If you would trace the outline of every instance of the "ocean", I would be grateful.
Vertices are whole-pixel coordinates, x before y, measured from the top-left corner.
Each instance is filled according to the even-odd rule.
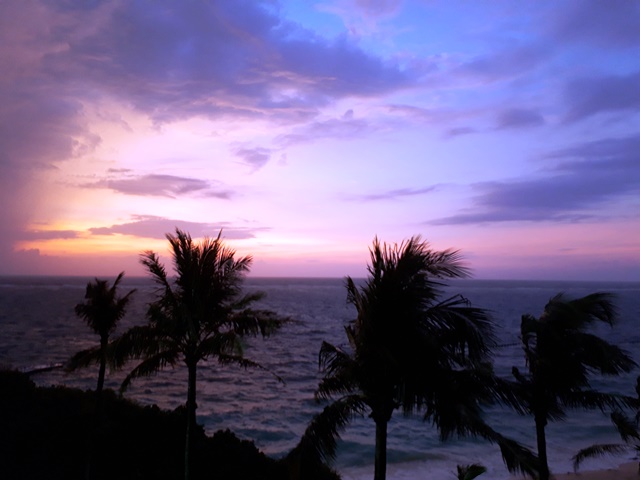
[[[355,310],[346,303],[346,292],[343,279],[250,278],[245,281],[245,291],[261,290],[267,294],[261,305],[294,319],[269,339],[247,339],[244,356],[259,362],[285,381],[280,383],[275,376],[260,370],[221,366],[214,362],[202,363],[198,371],[198,420],[208,432],[229,428],[241,438],[253,440],[258,448],[274,458],[284,456],[295,446],[309,421],[324,406],[314,401],[313,393],[319,381],[318,351],[323,340],[339,345],[347,343],[342,326],[354,318]],[[64,362],[74,353],[97,343],[98,339],[74,313],[74,306],[82,301],[87,278],[67,277],[0,277],[0,366],[27,370]],[[595,330],[598,334],[626,349],[639,363],[640,329],[640,283],[458,280],[445,289],[445,294],[463,294],[476,306],[490,310],[495,322],[499,346],[495,351],[495,369],[498,374],[509,377],[513,365],[524,370],[524,360],[518,338],[521,314],[539,315],[548,300],[561,291],[574,298],[598,291],[615,293],[620,319],[614,328],[602,327]],[[404,417],[397,411],[389,426],[388,453],[388,479],[395,480],[427,478],[454,479],[457,464],[483,463],[489,470],[482,478],[507,479],[509,474],[503,464],[497,447],[481,440],[465,439],[441,443],[433,426],[418,417]],[[569,412],[568,420],[548,426],[550,466],[554,473],[572,471],[571,458],[579,449],[594,443],[620,441],[606,414],[592,411]],[[345,431],[333,466],[345,480],[372,479],[374,426],[370,418],[353,422]],[[186,372],[183,368],[169,369],[153,377],[135,380],[125,396],[142,404],[156,404],[162,408],[173,409],[183,404],[186,397]],[[503,409],[493,408],[487,411],[487,421],[497,430],[533,448],[535,444],[533,420]],[[122,294],[134,287],[138,290],[116,334],[133,325],[144,323],[147,303],[152,300],[155,287],[147,278],[125,278],[120,286]],[[41,385],[63,385],[85,389],[95,389],[97,367],[68,374],[59,369],[35,374],[32,379]],[[623,377],[598,379],[593,385],[608,391],[634,395],[635,379],[640,372],[636,371]],[[631,453],[586,461],[582,468],[586,470],[612,467],[635,458]],[[126,372],[108,373],[106,387],[117,389]]]

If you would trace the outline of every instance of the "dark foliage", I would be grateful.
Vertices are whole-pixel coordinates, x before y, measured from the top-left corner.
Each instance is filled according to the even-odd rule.
[[[95,393],[61,387],[36,387],[24,373],[0,370],[0,478],[16,480],[67,480],[84,479],[86,456],[90,449],[89,445],[91,418],[96,399]],[[95,480],[174,480],[183,476],[185,420],[185,411],[182,407],[172,412],[153,406],[144,407],[118,397],[113,391],[103,391],[105,413],[104,420],[95,438],[94,452],[96,468],[93,473]],[[291,468],[285,460],[277,461],[266,456],[258,450],[252,442],[238,439],[231,431],[220,431],[208,438],[200,426],[194,432],[194,445],[192,479],[241,480],[283,480],[291,478],[309,478],[334,480],[339,477],[325,474],[312,477],[290,477]]]

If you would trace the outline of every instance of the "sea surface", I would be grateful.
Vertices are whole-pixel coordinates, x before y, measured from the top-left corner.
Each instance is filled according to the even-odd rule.
[[[281,279],[247,278],[245,290],[266,292],[263,306],[295,319],[271,338],[247,340],[245,356],[260,363],[284,379],[284,384],[265,371],[202,363],[198,372],[198,420],[209,433],[228,427],[241,438],[253,440],[261,450],[273,457],[284,456],[295,446],[309,421],[324,406],[315,402],[313,394],[319,380],[318,351],[323,340],[339,345],[346,344],[343,326],[354,318],[355,310],[346,303],[346,292],[343,279]],[[65,362],[75,352],[96,344],[98,339],[74,313],[74,306],[82,301],[87,278],[69,277],[0,277],[0,366],[27,370]],[[620,319],[614,328],[598,328],[597,333],[627,350],[640,362],[640,283],[625,283],[466,280],[452,282],[443,295],[464,294],[475,306],[491,310],[500,346],[495,350],[495,367],[498,374],[509,377],[513,365],[525,369],[518,337],[521,314],[539,315],[549,299],[560,292],[576,297],[599,291],[615,293]],[[390,423],[388,446],[388,476],[389,480],[412,479],[454,479],[457,464],[483,463],[489,470],[482,478],[503,480],[509,477],[496,447],[480,440],[458,440],[441,443],[433,426],[418,417],[406,418],[396,412]],[[620,442],[606,414],[590,411],[570,412],[567,420],[547,427],[551,470],[561,474],[571,470],[571,458],[579,449],[594,443]],[[365,418],[355,422],[345,430],[334,467],[345,480],[372,479],[374,431],[372,419]],[[142,404],[156,404],[163,408],[173,409],[183,404],[186,397],[186,372],[183,368],[169,369],[154,377],[136,380],[124,395]],[[495,429],[533,448],[535,444],[533,421],[507,410],[494,408],[487,412],[487,420]],[[116,334],[134,325],[144,323],[146,306],[153,298],[155,287],[147,278],[125,278],[121,285],[121,293],[137,288],[132,303]],[[58,369],[33,375],[33,380],[42,385],[64,385],[86,389],[95,389],[97,367],[70,374]],[[635,378],[640,372],[635,371],[623,377],[599,379],[593,384],[608,391],[634,395]],[[632,451],[625,455],[586,461],[582,468],[586,470],[611,467],[635,458]],[[117,389],[126,372],[108,374],[107,387]]]

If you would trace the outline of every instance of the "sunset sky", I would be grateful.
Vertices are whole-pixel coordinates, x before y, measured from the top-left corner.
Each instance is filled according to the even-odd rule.
[[[631,0],[503,0],[292,0],[76,1],[1,0],[0,13],[0,274],[15,274],[142,275],[138,253],[151,249],[167,256],[165,234],[179,227],[196,237],[222,235],[239,253],[254,255],[253,276],[363,276],[372,238],[395,243],[419,233],[436,249],[459,248],[476,278],[595,280],[640,280],[640,2]]]

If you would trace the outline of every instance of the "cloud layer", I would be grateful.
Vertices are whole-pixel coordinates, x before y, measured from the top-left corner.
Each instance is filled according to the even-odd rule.
[[[640,126],[640,3],[587,0],[527,3],[329,0],[319,3],[284,0],[213,2],[130,1],[64,2],[8,0],[0,3],[0,198],[0,263],[18,272],[22,259],[36,264],[54,244],[70,253],[86,238],[108,240],[118,235],[157,239],[178,226],[197,236],[223,230],[230,240],[255,240],[292,256],[312,244],[319,248],[368,241],[374,233],[405,237],[425,223],[443,238],[464,227],[526,225],[626,222],[631,230],[638,221]],[[613,237],[602,251],[617,251]],[[198,219],[227,219],[219,225]]]

